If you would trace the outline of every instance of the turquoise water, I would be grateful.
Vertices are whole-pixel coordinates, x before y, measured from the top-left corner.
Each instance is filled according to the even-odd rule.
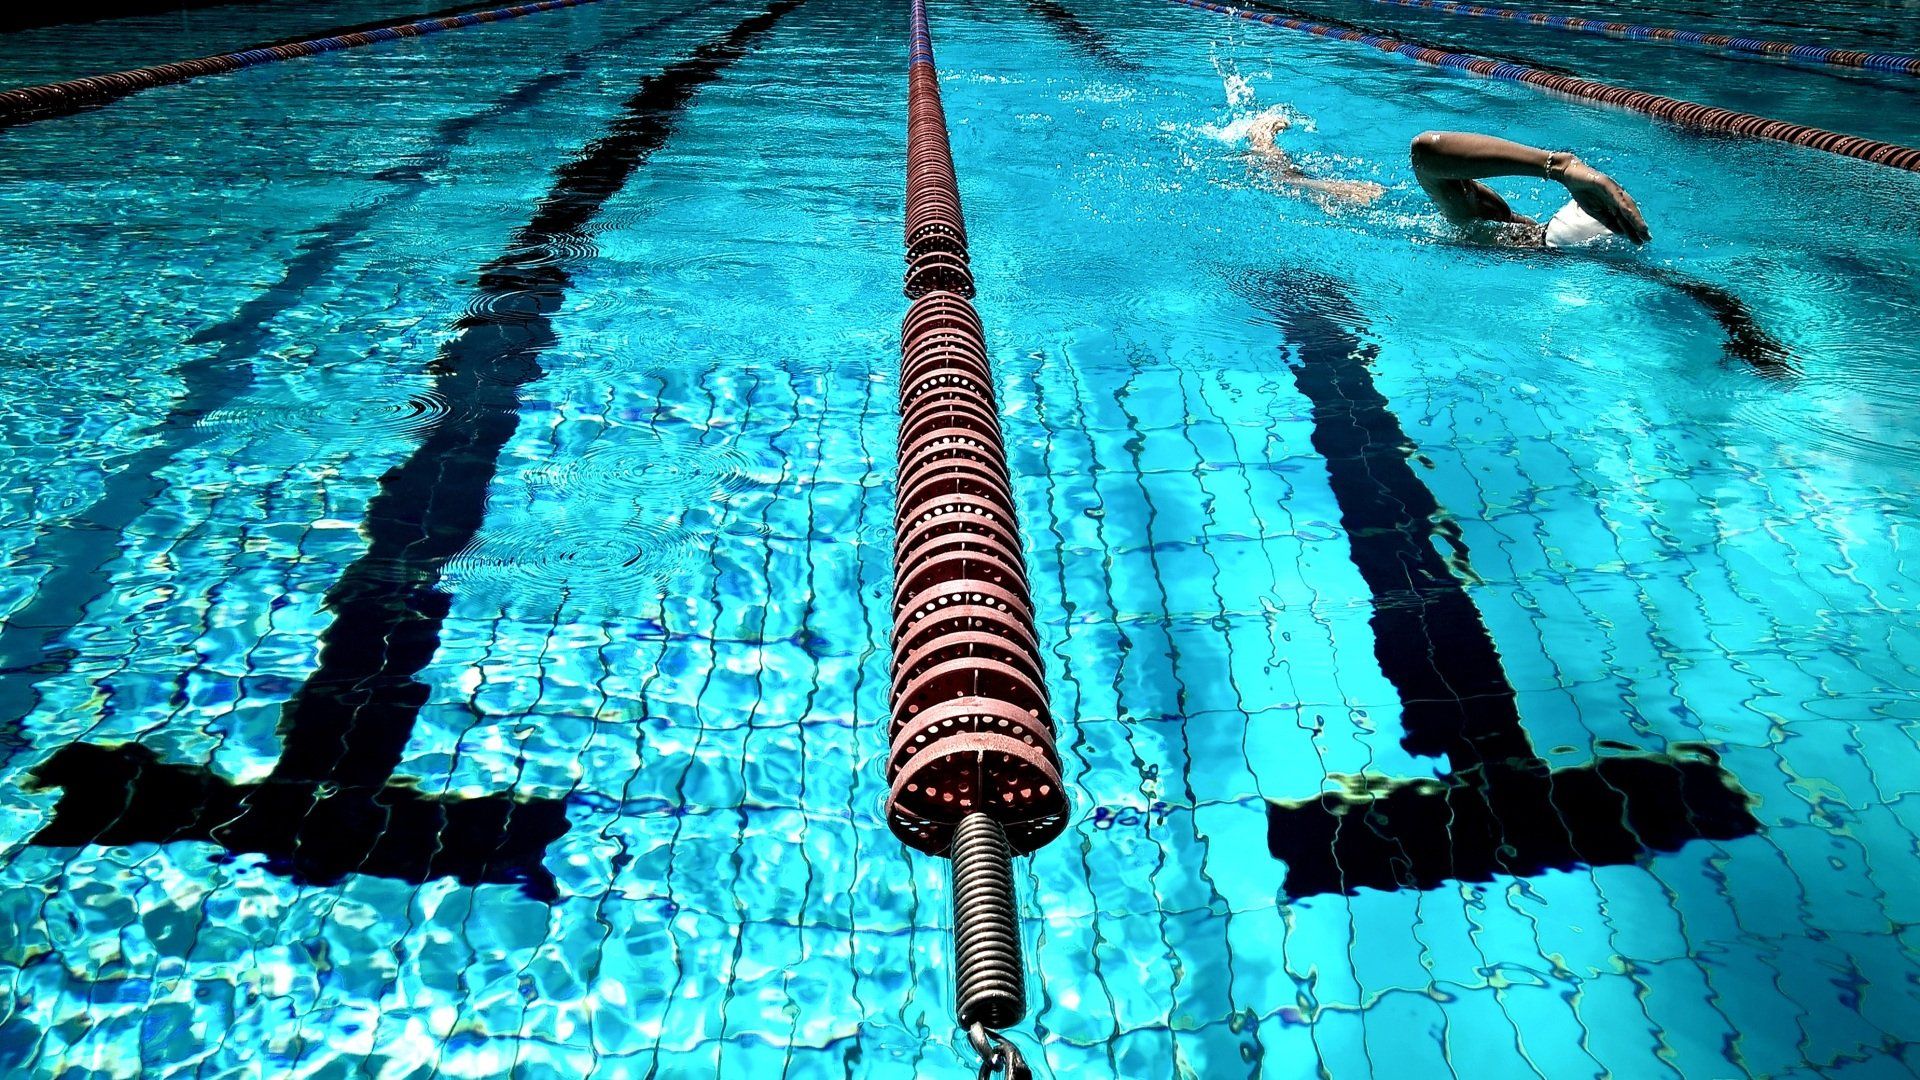
[[[906,12],[852,0],[806,0],[657,122],[658,143],[577,230],[528,242],[582,162],[604,159],[627,97],[764,7],[617,1],[156,90],[91,113],[0,133],[0,364],[6,369],[0,653],[0,1070],[9,1075],[968,1076],[973,1058],[952,1030],[944,865],[906,852],[882,821]],[[1712,138],[1168,4],[1072,9],[1099,46],[1012,0],[937,5],[933,30],[1077,822],[1019,867],[1035,1009],[1014,1037],[1051,1076],[1909,1076],[1919,1035],[1920,656],[1912,543],[1920,444],[1913,176],[1783,147]],[[1443,677],[1490,732],[1551,766],[1558,812],[1632,844],[1562,860],[1525,838],[1541,807],[1507,812],[1488,874],[1457,815],[1450,875],[1410,842],[1399,865],[1332,850],[1351,893],[1272,853],[1320,821],[1320,794],[1455,773],[1456,744],[1405,732],[1432,702],[1407,691],[1424,671]],[[1406,141],[1423,127],[1466,127],[1577,150],[1633,190],[1656,237],[1638,256],[1550,257],[1467,245],[1430,211],[1406,171]],[[124,795],[123,762],[215,792],[289,778],[402,789],[435,805],[565,817],[519,870],[417,874],[341,826],[270,856],[245,822],[206,835]],[[1328,208],[1274,191],[1235,141],[1253,116],[1284,107],[1295,119],[1282,144],[1308,169],[1386,185],[1371,208]],[[1607,804],[1637,770],[1707,776],[1739,804],[1725,819]],[[1724,289],[1791,358],[1755,367],[1680,280]],[[346,685],[389,704],[343,736],[282,710]],[[420,503],[483,510],[421,542],[451,557],[380,553]],[[489,333],[539,296],[538,376]],[[364,586],[390,636],[368,636],[342,580]],[[429,465],[434,499],[375,501]],[[84,810],[110,843],[53,843]],[[1545,188],[1512,184],[1517,207],[1551,212]],[[425,857],[453,858],[461,843],[427,834]],[[332,736],[353,765],[313,768]],[[462,448],[500,436],[490,468]],[[1407,633],[1408,610],[1451,620]]]

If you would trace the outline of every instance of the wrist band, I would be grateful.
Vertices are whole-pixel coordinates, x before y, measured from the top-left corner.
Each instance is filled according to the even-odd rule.
[[[1572,154],[1549,150],[1543,170],[1543,177],[1558,182],[1564,181],[1565,174],[1571,163]]]

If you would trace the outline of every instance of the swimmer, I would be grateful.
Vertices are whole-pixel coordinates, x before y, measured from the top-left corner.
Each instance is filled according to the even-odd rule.
[[[1366,181],[1320,178],[1308,176],[1276,142],[1276,136],[1291,125],[1285,115],[1273,114],[1256,118],[1248,132],[1250,157],[1265,169],[1276,183],[1296,193],[1303,193],[1325,204],[1336,202],[1364,206],[1376,201],[1386,191],[1381,185]]]
[[[1650,230],[1635,202],[1619,183],[1569,152],[1546,150],[1487,135],[1429,130],[1414,138],[1411,147],[1412,164],[1419,184],[1447,219],[1466,226],[1487,223],[1504,227],[1495,239],[1502,246],[1566,251],[1618,235],[1637,245],[1651,240]],[[1723,329],[1725,352],[1771,378],[1795,373],[1792,351],[1761,328],[1746,304],[1727,290],[1668,268],[1629,262],[1618,268],[1675,289],[1698,302]],[[1561,184],[1572,198],[1544,224],[1516,212],[1482,180],[1502,176],[1540,177]]]
[[[1413,139],[1413,175],[1442,214],[1458,225],[1496,225],[1495,246],[1564,252],[1616,235],[1641,245],[1654,237],[1633,198],[1614,178],[1563,150],[1546,150],[1494,136],[1452,131],[1425,131]],[[1771,378],[1797,374],[1793,352],[1761,327],[1745,302],[1727,290],[1672,269],[1618,260],[1614,269],[1673,288],[1699,304],[1726,333],[1725,352]],[[1367,207],[1385,191],[1380,184],[1309,177],[1274,141],[1288,126],[1285,115],[1266,115],[1245,133],[1253,155],[1286,191],[1308,196],[1325,207],[1335,201]],[[1534,177],[1562,185],[1572,197],[1545,225],[1512,209],[1495,189],[1479,182],[1496,177]]]
[[[1618,235],[1637,245],[1650,241],[1651,232],[1638,206],[1621,185],[1569,152],[1546,150],[1487,135],[1429,130],[1413,139],[1411,153],[1416,180],[1446,218],[1461,225],[1498,227],[1488,239],[1502,248],[1569,251]],[[1793,351],[1763,330],[1744,301],[1721,287],[1688,276],[1674,269],[1617,260],[1614,268],[1677,290],[1697,302],[1722,327],[1726,353],[1770,377],[1786,377],[1797,373]],[[1275,143],[1275,136],[1290,125],[1285,116],[1276,115],[1259,118],[1247,133],[1252,154],[1285,190],[1308,195],[1324,205],[1334,201],[1364,206],[1378,199],[1385,189],[1368,182],[1309,177]],[[1544,178],[1561,184],[1572,198],[1544,224],[1517,212],[1482,180],[1505,176]]]
[[[1641,245],[1651,239],[1650,231],[1635,201],[1616,181],[1566,151],[1549,151],[1491,136],[1471,133],[1427,131],[1413,139],[1411,153],[1416,180],[1446,218],[1460,224],[1490,223],[1515,227],[1501,232],[1500,241],[1513,247],[1573,248],[1614,234]],[[1544,225],[1515,211],[1481,180],[1506,176],[1544,178],[1563,185],[1572,199]]]

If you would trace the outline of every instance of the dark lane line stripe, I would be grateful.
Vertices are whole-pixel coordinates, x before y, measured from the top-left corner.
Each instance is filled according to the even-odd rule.
[[[414,679],[436,652],[452,598],[437,587],[445,561],[471,543],[481,525],[499,454],[518,426],[519,388],[541,376],[539,356],[558,339],[551,321],[573,281],[564,262],[547,254],[565,252],[585,239],[583,228],[670,136],[699,88],[717,78],[802,0],[780,0],[641,84],[607,134],[557,171],[554,184],[530,222],[517,231],[506,254],[482,269],[478,299],[436,364],[436,387],[451,409],[410,458],[383,476],[362,526],[370,544],[326,596],[336,619],[321,636],[320,664],[283,712],[284,751],[273,778],[331,781],[351,785],[384,784],[397,766],[430,688]]]
[[[1116,71],[1134,73],[1144,71],[1141,65],[1127,57],[1113,44],[1105,32],[1088,24],[1057,0],[1026,0],[1026,8],[1044,21],[1072,45],[1091,58]],[[1324,24],[1365,33],[1384,35],[1385,31],[1333,17],[1319,15],[1256,0],[1247,0],[1242,6],[1297,18],[1312,18]],[[1509,53],[1479,49],[1479,53],[1562,74],[1572,74],[1569,69]],[[1431,47],[1457,48],[1460,46],[1434,46],[1429,42],[1395,33],[1394,37],[1404,42]]]
[[[452,598],[437,588],[441,566],[478,531],[499,453],[517,426],[517,388],[540,375],[539,355],[556,337],[551,321],[572,281],[563,258],[584,248],[584,227],[670,134],[698,87],[716,78],[801,0],[782,0],[642,82],[607,131],[560,168],[531,222],[517,230],[505,253],[482,269],[480,293],[436,362],[437,384],[452,408],[409,459],[382,477],[363,526],[370,545],[326,596],[335,620],[321,635],[320,666],[282,710],[283,757],[263,782],[233,783],[204,766],[165,762],[145,744],[69,744],[34,769],[28,787],[62,789],[53,818],[30,842],[51,847],[207,841],[238,853],[264,853],[268,870],[324,886],[356,873],[416,882],[451,876],[467,884],[512,884],[543,903],[558,899],[557,882],[543,863],[548,846],[569,828],[565,801],[503,792],[476,796],[430,795],[408,781],[388,785],[429,688],[412,678],[432,657]]]
[[[1114,70],[1124,72],[1139,72],[1141,67],[1115,48],[1105,33],[1087,24],[1056,0],[1027,0],[1026,5],[1029,11],[1038,16],[1076,48],[1094,60]]]
[[[0,35],[47,27],[93,23],[152,15],[170,16],[187,10],[259,3],[261,0],[67,0],[56,8],[51,5],[13,0],[8,11],[0,12]],[[282,5],[299,4],[316,6],[321,0],[278,0]]]
[[[1323,301],[1321,305],[1290,304],[1267,311],[1281,322],[1299,359],[1293,367],[1294,384],[1312,405],[1312,445],[1324,460],[1355,566],[1371,592],[1376,656],[1381,670],[1403,701],[1404,748],[1415,755],[1446,758],[1457,772],[1485,762],[1537,757],[1520,724],[1515,694],[1489,631],[1453,569],[1434,545],[1440,539],[1465,557],[1458,528],[1442,523],[1439,503],[1410,463],[1417,450],[1372,379],[1373,349],[1359,342],[1319,306],[1347,305],[1332,283],[1296,275],[1271,289],[1270,297],[1305,290]]]
[[[303,302],[306,290],[335,269],[344,253],[367,232],[383,208],[433,187],[430,175],[446,165],[455,149],[486,123],[535,105],[548,93],[582,74],[591,55],[644,38],[727,1],[709,0],[693,8],[662,17],[599,44],[568,54],[555,68],[523,84],[489,108],[442,121],[431,142],[432,151],[418,159],[380,171],[373,176],[398,188],[370,204],[352,209],[313,229],[278,281],[242,305],[230,318],[193,335],[187,343],[218,345],[214,352],[184,361],[173,371],[184,387],[166,415],[144,433],[156,443],[121,459],[103,481],[101,497],[79,514],[46,527],[12,565],[49,566],[30,600],[0,622],[0,762],[27,746],[20,728],[38,703],[38,682],[67,671],[79,651],[56,647],[84,618],[88,605],[111,589],[109,568],[122,557],[124,532],[160,500],[168,486],[158,472],[213,434],[198,424],[253,387],[252,358],[268,348],[269,325]]]
[[[1450,880],[1484,881],[1498,875],[1528,875],[1585,864],[1623,864],[1700,839],[1733,839],[1759,830],[1745,795],[1708,747],[1672,742],[1669,752],[1647,752],[1601,740],[1587,764],[1553,769],[1534,749],[1494,640],[1456,568],[1435,547],[1442,540],[1464,561],[1467,552],[1457,527],[1444,523],[1438,502],[1410,463],[1417,451],[1374,382],[1371,366],[1378,353],[1352,329],[1365,323],[1337,283],[1313,273],[1269,275],[1247,297],[1279,325],[1290,347],[1295,385],[1311,404],[1312,444],[1323,458],[1354,564],[1369,589],[1376,661],[1401,700],[1403,747],[1415,755],[1445,757],[1449,767],[1439,779],[1371,778],[1360,788],[1269,804],[1268,850],[1289,864],[1285,890],[1295,896],[1373,888],[1429,888]]]

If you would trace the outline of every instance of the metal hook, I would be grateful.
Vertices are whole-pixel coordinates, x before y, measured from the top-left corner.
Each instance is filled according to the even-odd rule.
[[[983,1024],[976,1022],[967,1029],[967,1039],[982,1061],[977,1080],[991,1080],[995,1073],[1004,1072],[1008,1080],[1032,1080],[1032,1073],[1016,1046],[999,1033],[989,1031]]]

